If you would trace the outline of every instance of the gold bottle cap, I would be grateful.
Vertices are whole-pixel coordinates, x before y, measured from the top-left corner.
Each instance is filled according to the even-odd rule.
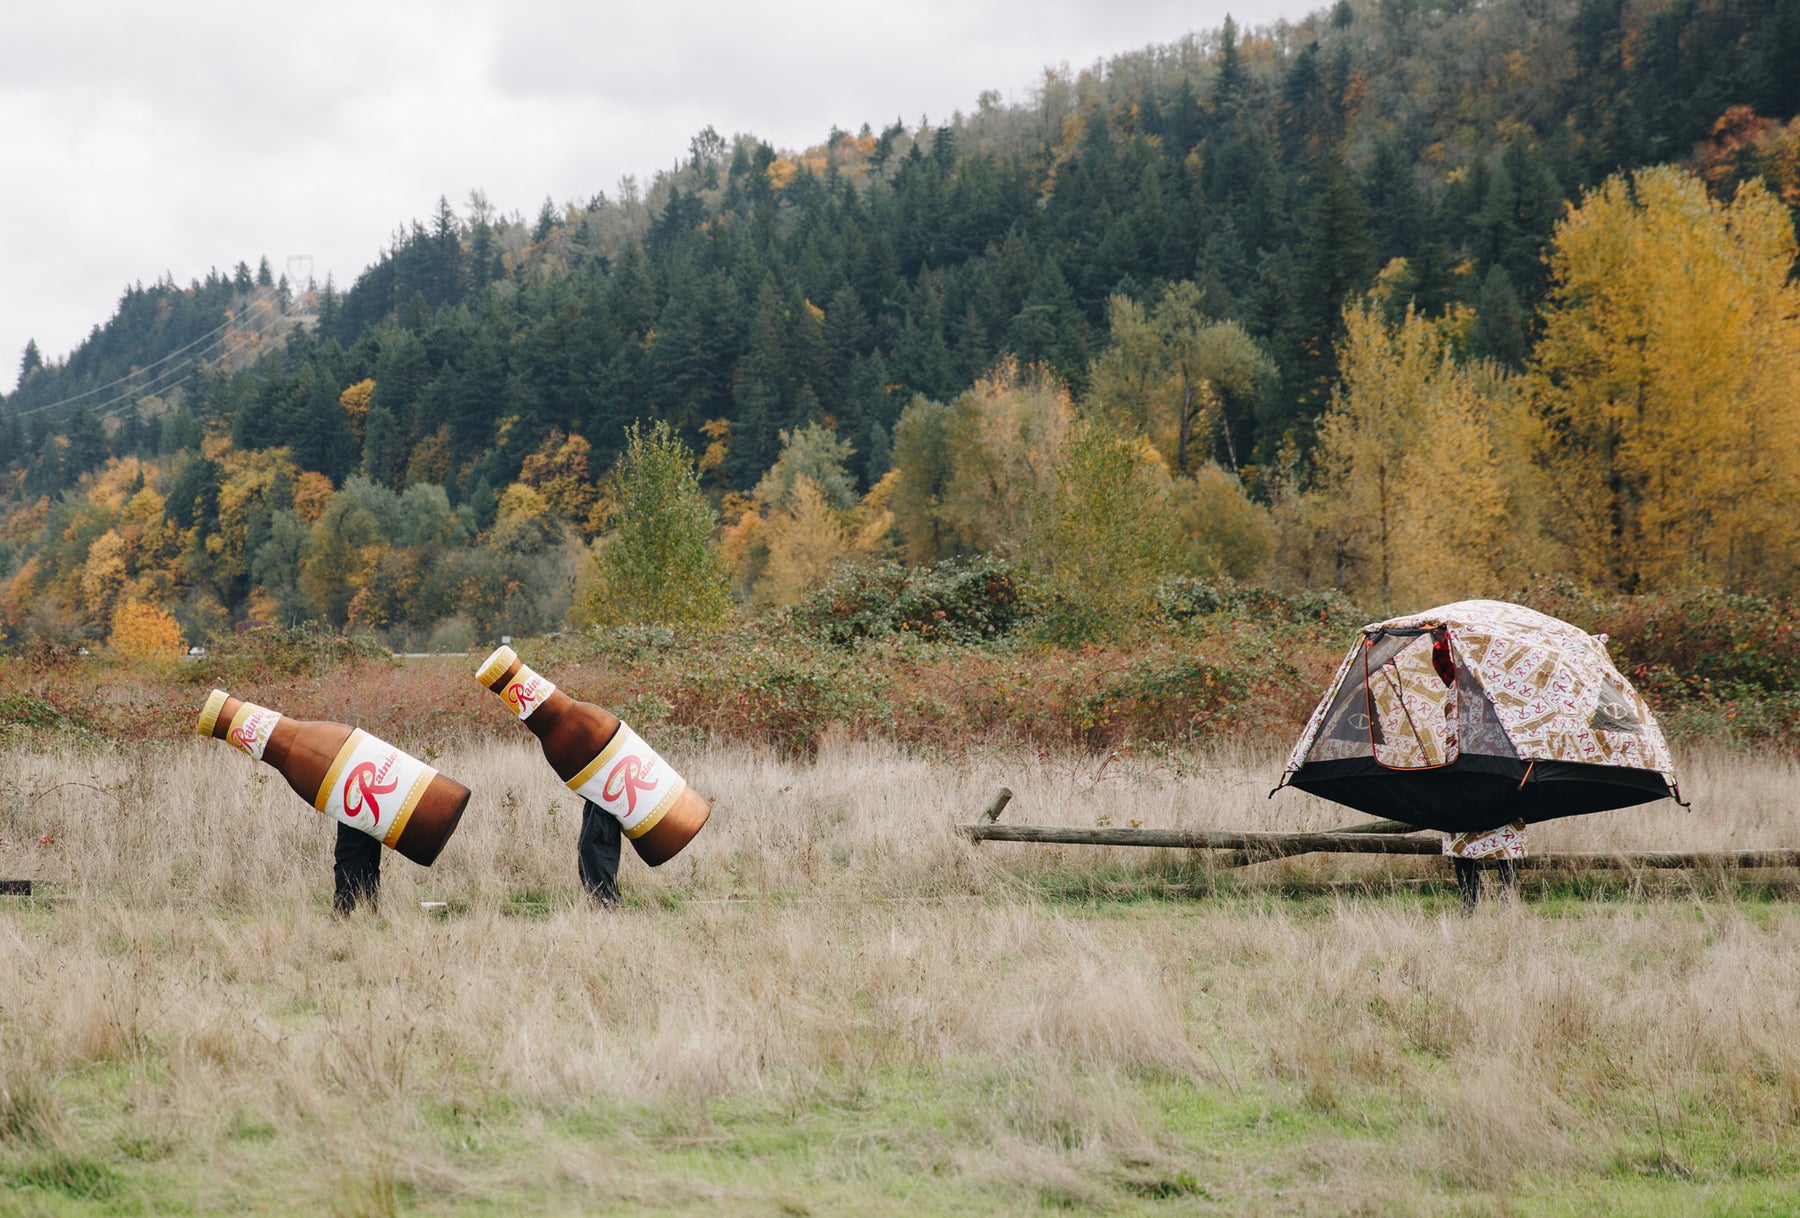
[[[218,717],[229,695],[224,690],[214,688],[209,695],[202,708],[196,728],[198,734],[204,737],[212,737]]]
[[[518,659],[516,652],[509,646],[503,645],[491,654],[476,671],[476,680],[485,686],[490,686],[504,674]]]

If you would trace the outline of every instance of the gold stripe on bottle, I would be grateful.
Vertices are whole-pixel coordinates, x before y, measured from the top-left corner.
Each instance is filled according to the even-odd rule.
[[[687,789],[686,781],[678,776],[675,785],[653,811],[646,816],[638,825],[625,831],[627,837],[635,839],[649,832],[675,804]]]
[[[214,688],[209,695],[203,707],[196,727],[198,734],[204,737],[212,737],[216,725],[218,716],[229,696],[224,690]]]
[[[590,762],[576,775],[564,783],[569,789],[577,791],[589,781],[601,769],[618,754],[628,738],[627,726],[622,721],[604,750]]]
[[[393,848],[401,837],[411,815],[427,789],[438,773],[433,767],[425,766],[419,776],[412,785],[393,819],[390,829],[382,840],[385,847]]]
[[[241,747],[236,744],[235,735],[246,719],[260,710],[265,709],[244,701],[228,727],[226,741],[236,747]]]
[[[322,813],[326,812],[330,793],[345,766],[353,753],[367,735],[362,729],[356,727],[340,749],[331,765],[314,801],[315,808]]]

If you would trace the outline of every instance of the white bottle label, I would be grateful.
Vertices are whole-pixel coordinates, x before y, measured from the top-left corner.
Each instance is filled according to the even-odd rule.
[[[521,665],[516,674],[499,692],[504,701],[512,708],[519,719],[526,720],[555,691],[556,686],[527,666]]]
[[[227,742],[257,760],[261,760],[273,730],[282,717],[280,713],[258,705],[244,702],[229,726],[226,738]]]
[[[626,836],[637,837],[649,831],[674,804],[686,787],[685,780],[626,724],[622,723],[604,751],[565,784],[577,794],[619,818]]]
[[[399,749],[357,728],[339,751],[316,798],[315,808],[392,846],[397,841],[408,817],[438,771]]]

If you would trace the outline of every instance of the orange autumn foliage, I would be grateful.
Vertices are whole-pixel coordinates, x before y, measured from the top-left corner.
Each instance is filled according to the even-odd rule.
[[[119,605],[112,618],[109,644],[115,653],[128,660],[139,661],[180,656],[185,650],[180,626],[169,612],[136,600],[126,600]]]

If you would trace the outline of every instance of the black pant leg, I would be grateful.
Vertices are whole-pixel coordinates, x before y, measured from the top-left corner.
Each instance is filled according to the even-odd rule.
[[[622,900],[617,884],[617,876],[622,840],[622,828],[617,818],[585,799],[577,852],[578,872],[582,883],[594,900],[602,904],[618,904]]]
[[[1453,867],[1460,892],[1465,912],[1474,910],[1478,903],[1481,884],[1480,873],[1480,864],[1475,860],[1452,856]]]
[[[1501,859],[1496,868],[1503,895],[1511,899],[1517,899],[1520,891],[1520,870],[1518,860],[1509,857]]]
[[[340,914],[349,914],[358,902],[365,902],[371,910],[378,908],[381,843],[368,834],[338,821],[334,858],[334,911]]]

